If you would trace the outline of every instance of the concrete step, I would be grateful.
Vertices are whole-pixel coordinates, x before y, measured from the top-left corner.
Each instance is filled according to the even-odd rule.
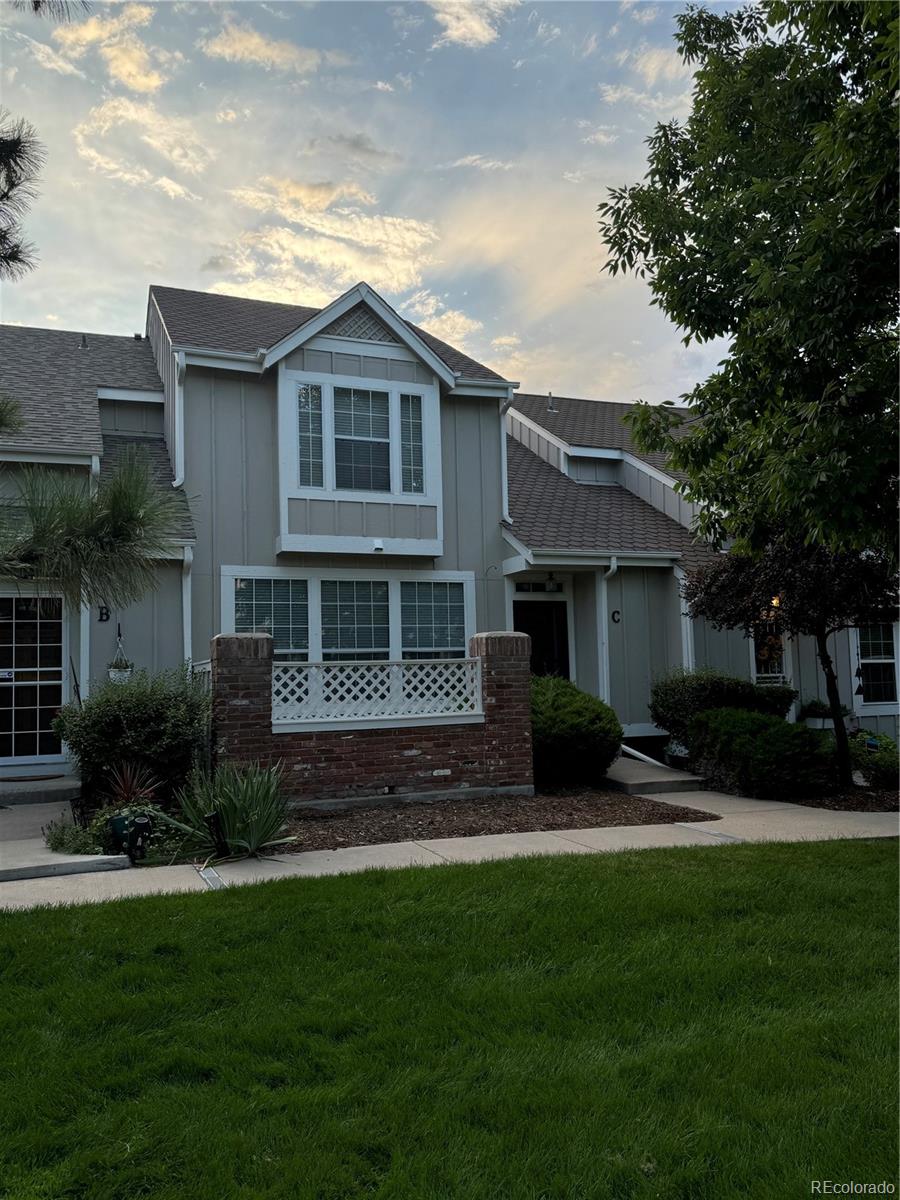
[[[0,808],[18,805],[44,804],[77,800],[81,793],[81,784],[77,776],[66,774],[38,779],[23,779],[8,776],[0,779]]]
[[[610,788],[632,794],[644,795],[696,791],[703,788],[703,780],[698,776],[668,767],[651,765],[621,755],[608,770],[605,781]]]

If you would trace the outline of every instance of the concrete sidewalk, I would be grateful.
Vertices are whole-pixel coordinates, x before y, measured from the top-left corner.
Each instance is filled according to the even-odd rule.
[[[333,875],[370,869],[480,861],[536,854],[579,854],[674,846],[720,846],[737,842],[794,841],[897,837],[899,814],[839,812],[743,798],[708,791],[678,792],[669,802],[664,795],[654,794],[654,801],[698,808],[721,816],[712,821],[490,835],[474,837],[425,840],[278,855],[222,864],[201,873],[192,866],[174,866],[0,883],[0,908],[29,908],[44,904],[69,904],[164,892],[201,891],[277,879]]]
[[[124,869],[131,866],[126,855],[75,855],[51,851],[46,844],[43,831],[51,822],[72,824],[72,813],[70,799],[63,799],[44,803],[31,803],[19,802],[10,807],[0,807],[0,884],[10,881],[22,881],[45,877]]]

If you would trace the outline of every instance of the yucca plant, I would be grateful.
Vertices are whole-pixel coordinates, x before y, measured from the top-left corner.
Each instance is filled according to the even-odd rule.
[[[228,848],[229,857],[241,857],[257,854],[264,849],[292,842],[295,838],[281,835],[285,826],[287,803],[281,789],[281,770],[277,767],[264,768],[256,764],[222,764],[213,774],[195,770],[186,787],[177,796],[182,819],[164,815],[163,819],[185,832],[197,850],[214,855],[220,850],[214,827]]]

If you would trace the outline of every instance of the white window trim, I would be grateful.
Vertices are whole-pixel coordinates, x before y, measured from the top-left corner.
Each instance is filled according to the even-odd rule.
[[[854,695],[853,707],[860,717],[897,716],[900,711],[900,701],[865,703],[864,698]],[[853,627],[849,641],[851,652],[850,675],[853,682],[854,693],[859,681],[856,676],[857,667],[862,663],[860,649],[859,628]],[[900,623],[894,623],[892,627],[894,654],[893,660],[895,677],[898,687],[898,697],[900,697]],[[888,659],[866,659],[870,662],[889,661]]]
[[[439,391],[434,385],[292,370],[279,363],[278,407],[280,535],[277,550],[371,553],[377,540],[382,541],[384,552],[440,554],[443,549],[443,501]],[[391,491],[346,490],[335,487],[334,388],[343,387],[386,392],[389,397]],[[432,539],[290,534],[287,503],[291,499],[323,500],[436,508],[437,537]],[[300,486],[299,479],[298,385],[315,384],[322,389],[323,487]],[[424,488],[422,492],[403,492],[400,435],[400,395],[421,396]]]
[[[242,578],[297,579],[308,581],[309,640],[308,662],[322,663],[320,585],[323,580],[388,582],[390,633],[388,661],[403,661],[401,618],[401,582],[458,582],[464,584],[465,620],[465,638],[464,655],[468,656],[468,642],[476,631],[475,573],[471,571],[423,571],[350,569],[249,566],[228,565],[221,568],[221,632],[226,635],[235,633],[235,579]]]
[[[68,704],[72,697],[72,684],[70,666],[70,609],[63,597],[62,602],[62,685],[61,689],[62,705]],[[66,744],[62,742],[62,753],[55,755],[4,756],[0,760],[1,768],[10,770],[20,767],[41,764],[60,764],[69,762],[69,754]],[[58,593],[45,593],[36,585],[23,582],[15,587],[0,587],[0,597],[15,598],[42,596],[53,599]],[[82,679],[82,695],[87,693]],[[84,630],[84,621],[80,624],[82,637]]]
[[[783,633],[782,637],[783,653],[783,671],[776,686],[783,686],[794,687],[794,682],[793,653],[792,654],[793,638]],[[771,679],[759,679],[756,667],[755,639],[752,635],[747,639],[749,648],[750,680],[755,684],[760,683],[762,687],[771,682]]]

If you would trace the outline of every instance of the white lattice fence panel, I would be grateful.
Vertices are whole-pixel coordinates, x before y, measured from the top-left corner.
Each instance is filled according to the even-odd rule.
[[[481,713],[480,662],[476,659],[457,660],[315,664],[280,664],[273,667],[273,723],[357,720],[372,718],[407,718],[464,716]]]
[[[359,304],[340,317],[324,330],[322,334],[353,338],[359,340],[392,343],[397,340],[364,304]]]

